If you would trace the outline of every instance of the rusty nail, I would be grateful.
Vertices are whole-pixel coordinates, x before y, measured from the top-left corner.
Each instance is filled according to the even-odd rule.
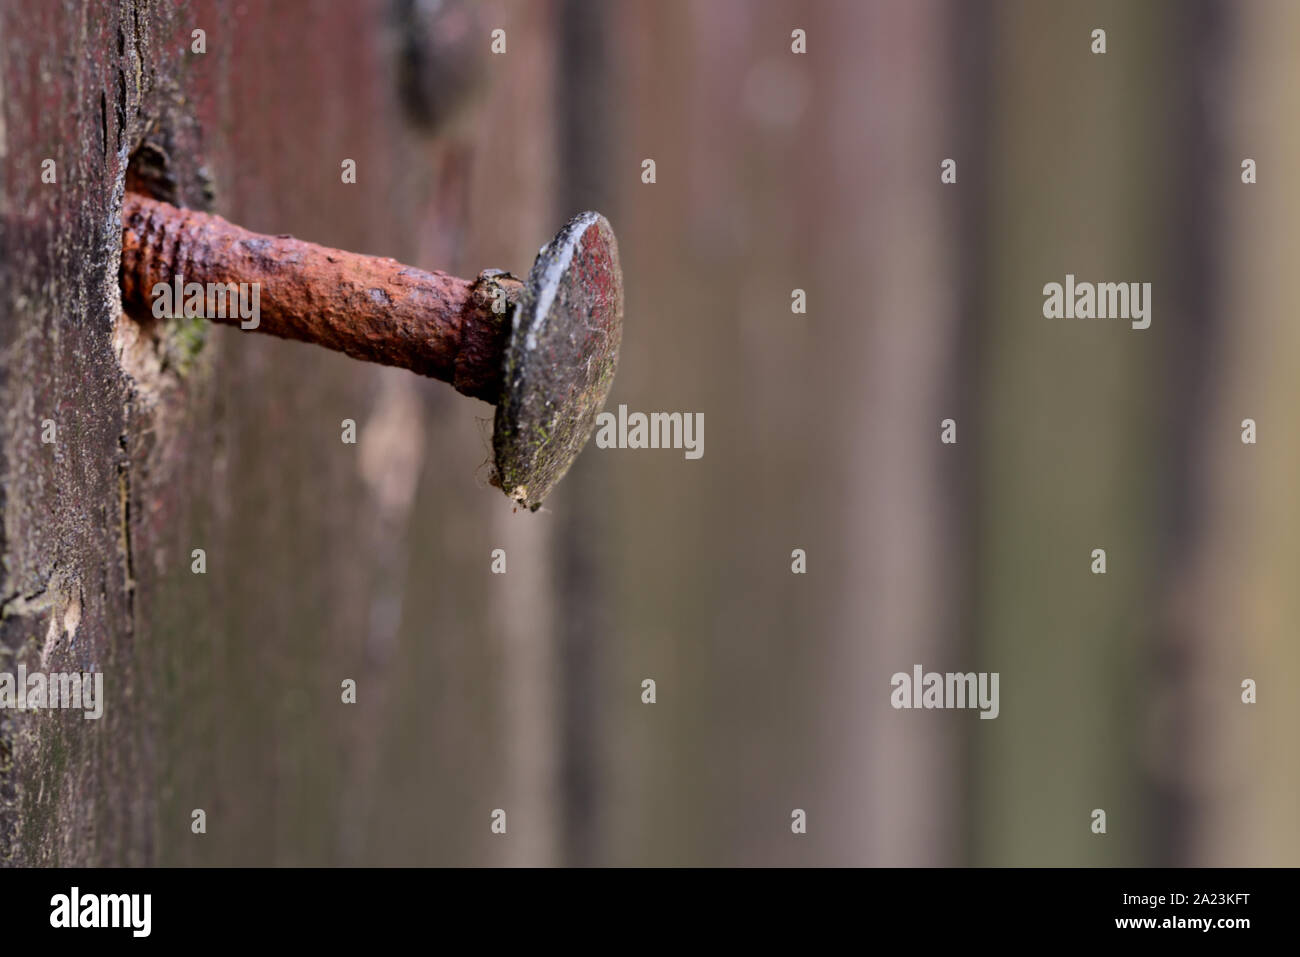
[[[473,280],[411,268],[389,258],[365,256],[301,241],[287,235],[269,236],[247,231],[217,216],[180,208],[136,193],[124,198],[121,286],[125,310],[141,318],[151,313],[155,286],[171,284],[177,276],[208,289],[242,283],[259,286],[259,332],[318,344],[359,359],[397,366],[450,383],[463,393],[495,404],[493,483],[519,504],[536,510],[588,441],[612,383],[621,339],[624,293],[617,244],[607,219],[591,211],[575,217],[539,252],[526,282],[498,270],[486,270]],[[209,316],[213,321],[238,324],[241,317],[226,309],[227,317]]]

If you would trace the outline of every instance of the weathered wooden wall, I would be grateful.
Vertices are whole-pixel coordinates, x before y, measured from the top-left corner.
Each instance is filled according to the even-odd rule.
[[[173,328],[152,344],[120,319],[116,293],[117,212],[129,156],[144,142],[160,149],[179,201],[211,208],[248,227],[470,272],[492,264],[522,272],[558,223],[554,198],[555,22],[547,4],[484,6],[481,25],[498,20],[510,30],[509,69],[496,69],[466,114],[432,130],[402,96],[401,53],[414,37],[398,3],[352,4],[6,4],[3,9],[3,307],[5,660],[105,671],[108,705],[102,723],[64,715],[4,715],[5,857],[23,863],[395,863],[549,860],[549,682],[538,680],[550,653],[544,521],[527,521],[485,483],[491,409],[435,384],[305,347],[217,328]],[[509,806],[519,839],[489,845],[488,813]],[[512,571],[495,589],[485,575],[492,547],[507,547]],[[360,684],[355,709],[339,703],[342,678]],[[190,834],[191,809],[208,812],[208,835]],[[57,160],[58,184],[40,183],[41,158]],[[358,422],[359,444],[340,442],[342,419]],[[191,574],[191,549],[206,549],[207,575]],[[206,30],[207,53],[189,53],[193,28]],[[54,446],[39,443],[43,418],[59,426]],[[357,160],[357,184],[341,183],[342,159]]]

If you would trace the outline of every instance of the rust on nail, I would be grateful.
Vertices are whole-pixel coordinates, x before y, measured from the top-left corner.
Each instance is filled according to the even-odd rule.
[[[269,236],[251,232],[214,215],[180,208],[134,193],[124,199],[121,288],[126,309],[141,318],[151,315],[155,285],[182,277],[185,284],[259,284],[259,332],[321,345],[355,358],[403,368],[447,382],[465,394],[496,404],[502,392],[502,360],[510,330],[510,313],[523,292],[523,282],[507,274],[488,271],[471,281],[440,272],[414,269],[389,258],[360,255],[283,236]],[[239,324],[238,316],[213,321]]]
[[[518,504],[536,510],[588,442],[610,389],[617,365],[623,322],[623,283],[618,248],[610,223],[600,213],[586,212],[572,218],[540,252],[525,282],[498,270],[486,270],[472,280],[407,267],[391,259],[360,255],[281,236],[255,234],[220,218],[131,193],[124,200],[121,285],[124,309],[143,320],[153,313],[156,287],[183,283],[186,306],[191,300],[191,284],[198,284],[205,318],[242,325],[243,307],[216,315],[203,294],[224,285],[224,302],[234,299],[242,284],[257,284],[257,331],[321,345],[363,360],[396,366],[451,383],[460,392],[495,404],[492,482]]]

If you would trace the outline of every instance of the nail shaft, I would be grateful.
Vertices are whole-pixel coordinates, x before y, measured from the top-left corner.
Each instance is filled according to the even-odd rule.
[[[359,359],[400,367],[453,384],[459,392],[495,403],[501,394],[502,361],[510,326],[510,309],[522,294],[523,284],[509,275],[484,273],[474,280],[415,269],[388,258],[359,255],[282,236],[261,235],[240,228],[215,215],[180,208],[137,194],[128,194],[124,200],[121,286],[125,308],[142,318],[152,314],[156,284],[171,284],[178,273],[187,284],[259,283],[259,332],[317,344]],[[238,310],[227,310],[226,318],[209,316],[213,321],[239,324]]]

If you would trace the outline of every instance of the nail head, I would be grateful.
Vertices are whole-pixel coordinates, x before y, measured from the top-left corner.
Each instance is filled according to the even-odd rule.
[[[600,213],[588,212],[575,217],[539,252],[512,320],[512,329],[504,361],[502,394],[495,413],[493,483],[520,504],[535,511],[587,443],[612,385],[621,341],[623,314],[623,286],[617,244],[610,224]]]

